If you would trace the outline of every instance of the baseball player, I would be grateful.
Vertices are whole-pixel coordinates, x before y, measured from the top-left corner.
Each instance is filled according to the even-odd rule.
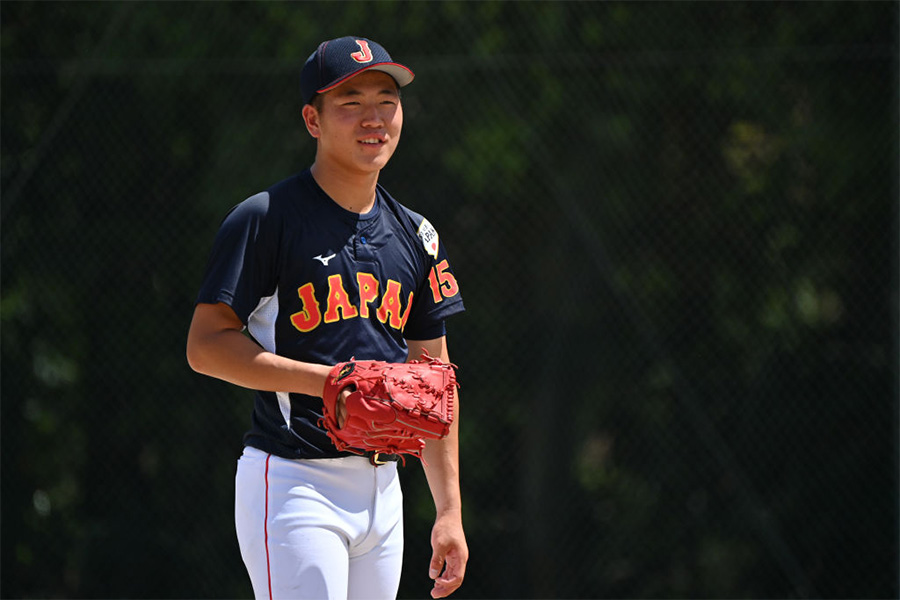
[[[321,43],[301,71],[302,119],[317,148],[312,166],[239,203],[226,216],[215,239],[196,304],[187,342],[188,363],[196,371],[255,391],[251,423],[237,467],[235,517],[240,550],[257,598],[396,598],[402,562],[403,521],[396,455],[338,452],[321,426],[323,386],[332,366],[351,359],[402,363],[426,353],[449,363],[444,320],[464,309],[457,281],[437,231],[424,217],[398,203],[377,181],[400,141],[403,117],[400,89],[414,80],[412,70],[394,61],[380,44],[361,37],[344,37]],[[449,595],[462,584],[468,553],[462,525],[459,483],[457,418],[444,439],[428,440],[421,456],[436,510],[429,570],[435,599]]]

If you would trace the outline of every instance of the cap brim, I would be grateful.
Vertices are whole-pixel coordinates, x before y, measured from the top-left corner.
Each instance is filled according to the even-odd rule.
[[[389,63],[385,62],[368,65],[344,77],[339,79],[324,87],[316,91],[316,93],[325,93],[339,86],[346,81],[359,74],[366,71],[375,70],[387,73],[397,82],[398,86],[402,88],[412,82],[414,78],[414,73],[408,68],[398,63]]]

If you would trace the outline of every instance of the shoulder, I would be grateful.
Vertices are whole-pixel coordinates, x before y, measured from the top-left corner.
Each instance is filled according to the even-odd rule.
[[[252,220],[262,218],[268,213],[270,205],[270,194],[266,191],[262,191],[249,197],[231,208],[226,215],[225,222],[233,222],[237,220]]]
[[[308,176],[308,169],[306,171],[293,175],[272,185],[266,190],[272,197],[281,198],[295,196],[303,193]]]
[[[395,199],[385,190],[379,186],[381,193],[386,205],[392,210],[411,235],[417,237],[420,241],[425,252],[436,258],[439,250],[438,234],[436,230],[426,217],[419,213],[402,204]]]
[[[250,196],[232,208],[229,212],[227,218],[257,219],[267,217],[278,216],[291,201],[304,193],[303,174],[300,173],[287,178],[274,184],[267,189]]]
[[[414,211],[398,201],[379,183],[377,187],[380,196],[387,205],[402,218],[417,226],[424,218],[422,215]]]

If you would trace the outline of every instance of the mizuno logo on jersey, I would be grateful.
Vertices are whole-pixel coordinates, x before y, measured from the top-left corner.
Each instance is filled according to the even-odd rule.
[[[324,266],[328,266],[329,261],[335,257],[336,255],[333,253],[328,256],[322,256],[321,254],[312,258],[315,260],[317,260],[321,262]]]

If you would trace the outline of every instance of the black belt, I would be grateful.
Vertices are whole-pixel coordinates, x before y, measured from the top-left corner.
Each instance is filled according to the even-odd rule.
[[[370,452],[363,453],[365,455],[373,466],[381,466],[390,462],[396,462],[400,461],[400,456],[397,454],[392,454],[377,452]]]

